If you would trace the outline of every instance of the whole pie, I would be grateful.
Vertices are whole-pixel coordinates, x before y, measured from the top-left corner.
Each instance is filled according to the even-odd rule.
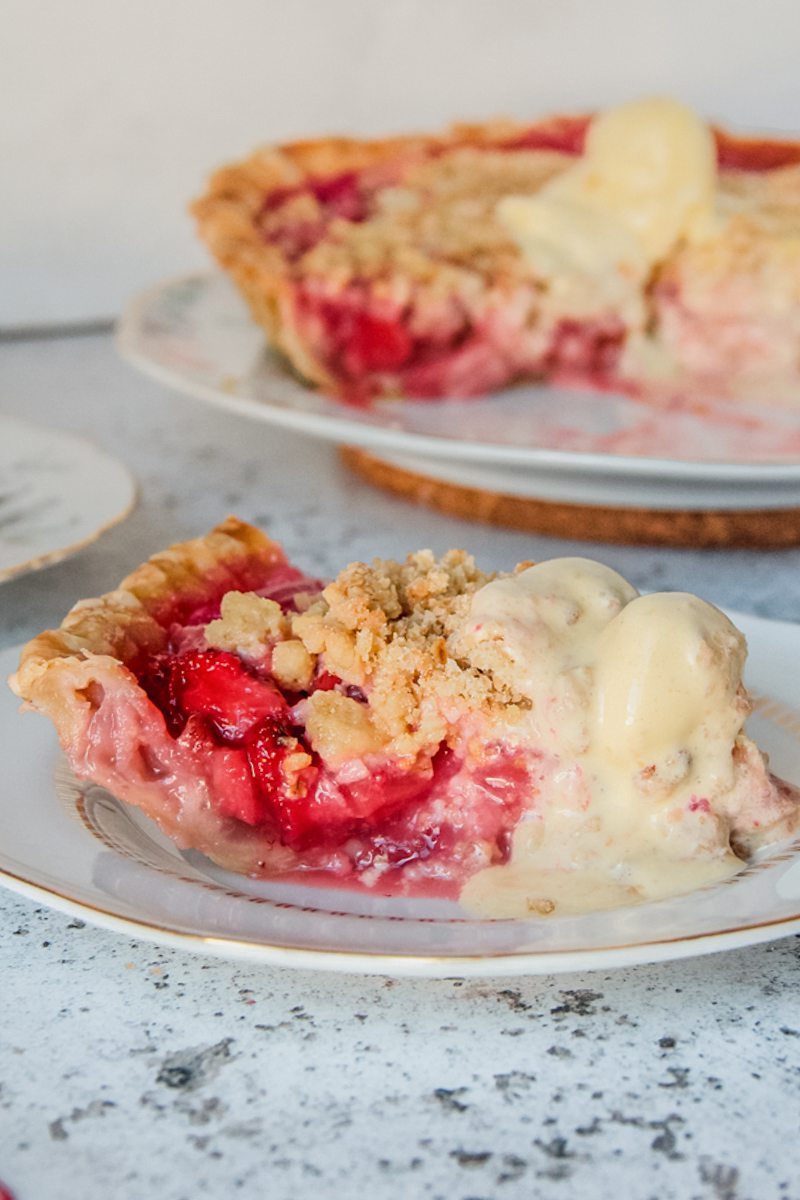
[[[640,596],[620,575],[581,557],[520,564],[512,574],[486,575],[464,551],[413,553],[403,562],[352,563],[327,585],[291,565],[278,545],[255,528],[231,518],[203,537],[158,553],[107,595],[75,605],[59,629],[41,634],[26,646],[11,686],[30,706],[52,718],[72,770],[143,810],[181,847],[199,850],[224,868],[262,878],[334,883],[381,893],[454,898],[473,911],[498,916],[580,911],[679,893],[738,871],[756,848],[786,835],[798,819],[795,793],[772,778],[760,753],[742,730],[750,706],[741,682],[745,639],[717,609],[686,593]]]
[[[193,205],[201,237],[247,298],[256,319],[302,378],[352,403],[385,396],[444,397],[487,393],[525,379],[557,379],[658,398],[686,395],[796,397],[800,356],[800,143],[737,136],[710,127],[676,101],[650,99],[591,116],[559,116],[527,125],[506,121],[457,126],[442,134],[371,140],[332,138],[268,147],[213,175],[206,194]]]

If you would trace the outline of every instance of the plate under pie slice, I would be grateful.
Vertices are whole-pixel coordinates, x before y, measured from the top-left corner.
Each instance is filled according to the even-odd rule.
[[[266,879],[300,879],[396,895],[453,897],[475,912],[501,917],[603,908],[684,892],[737,872],[757,848],[785,836],[795,826],[799,808],[793,791],[775,780],[743,727],[750,707],[741,680],[745,640],[719,610],[689,594],[641,595],[612,569],[583,558],[556,559],[491,577],[463,551],[413,553],[403,562],[352,563],[327,585],[291,565],[278,545],[255,528],[231,517],[206,536],[158,553],[104,597],[78,603],[57,630],[43,633],[27,645],[10,686],[28,705],[52,718],[71,769],[147,812],[180,847],[199,850],[227,869]]]
[[[268,147],[216,173],[193,208],[201,237],[246,297],[257,321],[304,379],[345,400],[360,404],[381,396],[446,397],[489,393],[520,380],[541,379],[618,389],[661,403],[702,395],[797,400],[800,351],[800,142],[738,137],[710,126],[675,101],[657,99],[629,104],[595,116],[559,116],[528,124],[505,121],[457,126],[442,134],[371,140],[332,138]]]

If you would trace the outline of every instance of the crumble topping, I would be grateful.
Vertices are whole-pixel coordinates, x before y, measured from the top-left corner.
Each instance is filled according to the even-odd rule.
[[[294,639],[287,639],[276,644],[272,652],[271,673],[280,685],[291,691],[300,691],[308,687],[313,677],[315,662],[301,641]]]
[[[354,281],[373,280],[389,299],[402,303],[412,283],[432,286],[435,293],[448,293],[454,286],[469,287],[469,279],[494,280],[526,281],[530,276],[513,237],[496,214],[497,204],[509,195],[533,195],[575,166],[574,156],[552,150],[504,151],[462,147],[434,158],[401,162],[397,181],[382,181],[376,170],[362,172],[366,187],[372,187],[372,211],[362,220],[334,219],[327,234],[294,263],[295,275],[325,282],[326,291],[334,292]],[[800,232],[800,167],[789,166],[764,172],[721,171],[717,181],[717,202],[721,225],[716,238],[706,239],[723,251],[726,246],[741,252],[743,242],[764,252],[764,241],[781,241]],[[304,191],[270,215],[264,228],[312,224],[321,221],[325,206],[312,194]]]
[[[291,735],[285,735],[281,740],[285,753],[282,765],[282,778],[290,796],[296,797],[305,795],[308,789],[308,785],[305,773],[312,764],[312,758],[302,747],[299,741]]]
[[[315,670],[325,670],[353,688],[363,689],[364,699],[355,699],[336,691],[314,691],[305,703],[304,718],[313,745],[327,758],[344,760],[385,748],[398,758],[413,758],[421,752],[431,752],[465,714],[479,713],[512,724],[529,704],[508,682],[508,674],[484,652],[476,652],[458,637],[473,593],[494,577],[479,570],[470,555],[454,549],[437,559],[430,550],[421,550],[401,562],[386,560],[350,564],[314,599],[306,598],[305,611],[276,615],[274,603],[251,593],[228,593],[223,601],[221,618],[206,626],[206,638],[215,647],[247,651],[251,658],[264,655],[271,645],[271,674],[290,691],[310,687]]]
[[[505,152],[464,148],[406,168],[399,182],[376,193],[376,210],[363,222],[333,221],[328,236],[313,247],[295,265],[300,276],[325,278],[327,286],[345,287],[352,279],[381,278],[391,282],[395,291],[392,298],[401,300],[398,290],[412,281],[447,291],[458,282],[480,274],[491,278],[523,276],[521,258],[511,238],[493,214],[498,200],[513,191],[536,191],[571,160],[568,156],[553,151]]]
[[[214,648],[233,652],[246,659],[261,659],[269,643],[287,636],[289,624],[280,606],[273,600],[262,597],[253,592],[230,591],[222,598],[220,618],[205,625],[205,636],[207,644]]]
[[[383,740],[370,715],[368,707],[349,697],[334,691],[318,691],[310,696],[305,709],[306,732],[313,748],[328,762],[364,757],[381,749]]]
[[[404,563],[382,560],[350,564],[323,592],[320,601],[305,613],[292,618],[293,633],[335,673],[348,683],[365,689],[373,724],[394,754],[404,757],[431,749],[447,737],[449,728],[466,712],[496,713],[502,707],[505,717],[513,717],[513,705],[520,700],[494,678],[465,658],[455,657],[449,644],[466,613],[471,595],[492,578],[477,568],[471,556],[454,549],[438,559],[428,549],[409,556]]]

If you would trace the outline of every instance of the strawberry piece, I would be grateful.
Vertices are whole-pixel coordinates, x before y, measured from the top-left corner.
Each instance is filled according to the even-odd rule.
[[[394,772],[379,768],[363,780],[346,785],[339,783],[315,763],[293,771],[287,771],[287,759],[292,753],[308,750],[284,720],[266,719],[248,738],[248,757],[254,777],[269,800],[284,843],[297,848],[310,844],[339,842],[379,812],[396,809],[423,795],[430,788],[430,773],[418,770]]]
[[[367,207],[363,193],[359,185],[359,174],[353,170],[329,178],[313,181],[310,186],[317,199],[327,210],[330,215],[354,222],[363,221],[367,215]]]
[[[288,705],[275,685],[253,675],[236,655],[220,650],[196,650],[183,655],[175,660],[173,684],[173,692],[180,709],[186,714],[202,714],[211,720],[222,737],[227,740],[241,740],[247,731],[266,717],[279,715],[288,712]]]
[[[272,793],[273,811],[281,832],[282,842],[294,848],[340,842],[357,826],[360,814],[352,804],[347,790],[339,786],[331,776],[310,767],[311,785],[306,790],[294,791],[284,786]]]
[[[222,815],[232,817],[253,826],[269,821],[272,817],[272,807],[267,796],[257,786],[245,748],[220,744],[218,736],[208,718],[199,714],[192,714],[187,720],[178,740],[183,748],[197,758],[197,773],[206,775],[216,811]]]
[[[220,650],[191,650],[177,656],[168,654],[153,656],[139,674],[141,686],[164,715],[172,735],[179,736],[192,714],[208,718],[219,737],[226,741],[241,741],[248,730],[265,718],[288,712],[288,706],[283,696],[274,684],[253,674],[236,655]]]
[[[313,691],[328,691],[336,689],[342,682],[340,677],[326,670],[321,670],[313,682]]]
[[[349,373],[356,376],[368,371],[388,371],[398,369],[410,358],[413,348],[413,339],[406,329],[396,320],[383,318],[364,312],[352,314],[350,328],[347,333],[343,361]]]
[[[267,796],[259,789],[253,776],[247,753],[244,749],[217,747],[212,755],[212,780],[217,800],[217,808],[224,815],[233,817],[251,826],[262,824],[272,818],[272,807]]]
[[[180,707],[174,686],[175,670],[175,656],[167,654],[152,655],[137,672],[140,685],[149,698],[164,716],[168,729],[174,737],[179,737],[186,724],[186,715]]]
[[[290,756],[307,751],[305,744],[298,738],[287,720],[276,717],[267,717],[250,734],[247,740],[247,756],[249,767],[263,798],[280,827],[283,842],[292,845],[301,840],[309,825],[307,814],[309,799],[314,795],[319,769],[313,764],[297,767],[288,761]]]
[[[342,787],[350,815],[361,820],[367,819],[379,812],[383,817],[421,797],[430,790],[432,773],[423,769],[393,770],[381,767],[373,770],[368,777]]]
[[[351,818],[343,797],[330,777],[323,776],[304,794],[293,795],[284,790],[273,796],[275,816],[280,828],[282,842],[294,848],[301,848],[308,845],[317,845],[341,839]]]

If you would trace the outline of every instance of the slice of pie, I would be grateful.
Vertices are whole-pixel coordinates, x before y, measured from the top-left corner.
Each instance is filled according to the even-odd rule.
[[[52,718],[72,770],[144,810],[180,847],[197,849],[227,869],[267,879],[304,879],[395,894],[454,897],[474,911],[502,916],[604,907],[681,892],[738,871],[755,848],[789,833],[799,813],[794,793],[771,778],[760,752],[742,731],[749,707],[741,682],[745,640],[718,610],[689,594],[640,595],[611,569],[582,558],[556,559],[492,578],[463,551],[413,553],[403,562],[352,563],[327,586],[290,565],[278,545],[233,517],[207,535],[156,555],[104,598],[79,602],[58,630],[41,634],[26,647],[11,686],[29,705]]]
[[[304,379],[353,403],[384,396],[441,397],[488,393],[522,379],[557,379],[655,397],[675,394],[797,398],[800,356],[800,143],[738,137],[711,128],[674,100],[631,103],[596,117],[557,117],[529,125],[502,121],[457,127],[439,136],[413,136],[371,141],[337,138],[269,147],[213,175],[207,192],[193,207],[202,239],[239,287],[271,340]]]

